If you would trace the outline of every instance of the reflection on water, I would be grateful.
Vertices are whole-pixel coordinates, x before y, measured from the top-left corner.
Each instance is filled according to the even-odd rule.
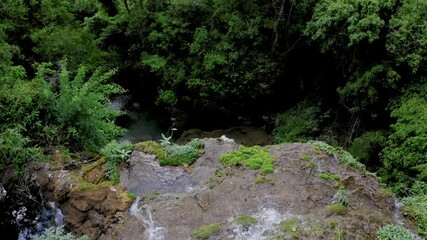
[[[111,109],[124,111],[126,114],[118,119],[118,125],[122,126],[127,130],[125,134],[117,140],[121,143],[134,143],[142,141],[155,140],[161,139],[161,133],[164,133],[168,130],[164,123],[169,121],[155,112],[146,111],[137,103],[131,101],[131,96],[127,95],[120,95],[113,99],[110,107]]]

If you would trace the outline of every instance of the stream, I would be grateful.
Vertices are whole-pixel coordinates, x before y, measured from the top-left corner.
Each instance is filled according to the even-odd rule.
[[[120,95],[113,98],[110,108],[116,110],[124,111],[124,115],[118,118],[117,123],[120,126],[126,129],[126,131],[124,135],[118,139],[118,143],[129,144],[151,140],[155,141],[161,139],[161,133],[166,133],[172,123],[168,118],[154,111],[146,110],[138,103],[133,101],[131,95]]]

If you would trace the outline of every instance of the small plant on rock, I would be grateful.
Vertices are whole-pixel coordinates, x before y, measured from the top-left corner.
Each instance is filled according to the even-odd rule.
[[[212,224],[208,225],[202,226],[195,231],[194,231],[190,234],[191,238],[196,239],[207,239],[211,236],[218,234],[220,231],[220,225],[218,224]]]
[[[377,231],[377,235],[379,240],[409,240],[414,239],[410,232],[404,227],[399,225],[391,224],[384,226]]]
[[[102,148],[100,152],[103,156],[107,158],[107,162],[104,166],[104,172],[106,177],[116,183],[120,182],[120,174],[118,168],[119,165],[129,158],[131,152],[131,148],[133,148],[129,145],[123,145],[119,144],[114,140],[109,143],[103,148]]]
[[[160,158],[160,165],[168,165],[177,166],[181,164],[185,164],[190,165],[194,163],[197,159],[199,157],[200,151],[204,146],[203,140],[195,138],[185,145],[165,145],[166,155],[164,158]]]
[[[247,215],[244,214],[237,216],[236,221],[238,224],[246,228],[247,228],[256,223],[257,221],[254,217]]]

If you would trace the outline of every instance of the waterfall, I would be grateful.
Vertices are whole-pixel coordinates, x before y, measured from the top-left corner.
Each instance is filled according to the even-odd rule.
[[[133,216],[141,222],[143,223],[146,229],[145,233],[147,234],[146,236],[148,240],[164,240],[166,236],[165,237],[166,230],[164,227],[156,226],[158,225],[154,220],[151,207],[143,205],[138,207],[141,197],[137,197],[137,198],[133,203],[130,209],[129,210],[131,215]]]

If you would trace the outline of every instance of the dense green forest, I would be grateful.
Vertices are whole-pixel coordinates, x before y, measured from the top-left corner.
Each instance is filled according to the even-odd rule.
[[[48,159],[53,148],[61,146],[76,152],[86,151],[99,152],[101,148],[123,133],[123,129],[115,125],[115,119],[122,113],[107,108],[111,96],[125,92],[138,93],[141,102],[165,110],[182,121],[206,126],[213,123],[212,116],[223,116],[230,123],[243,116],[251,124],[264,124],[272,128],[277,143],[317,139],[346,148],[396,193],[406,199],[408,215],[420,223],[418,232],[427,234],[427,183],[427,0],[288,0],[253,1],[228,0],[2,0],[0,7],[0,163],[14,164],[19,172],[30,162]]]

